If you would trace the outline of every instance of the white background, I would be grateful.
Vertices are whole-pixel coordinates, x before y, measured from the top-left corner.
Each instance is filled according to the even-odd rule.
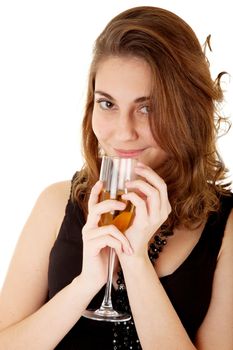
[[[18,237],[39,193],[49,184],[71,178],[73,174],[82,164],[80,149],[80,127],[83,111],[86,90],[87,74],[94,40],[110,19],[121,11],[133,6],[152,5],[166,8],[176,13],[189,23],[196,33],[202,44],[205,40],[208,34],[212,34],[212,51],[208,55],[211,65],[212,76],[216,77],[219,72],[223,70],[233,74],[232,32],[233,28],[230,5],[231,1],[224,0],[218,1],[208,0],[196,1],[163,0],[159,1],[101,0],[95,1],[27,0],[1,0],[0,5],[0,168],[0,284],[1,285]],[[233,166],[232,130],[228,135],[221,139],[219,146],[223,157],[232,174]],[[232,94],[232,82],[226,77],[224,85],[226,92],[226,103],[224,103],[224,113],[231,117],[233,109]]]

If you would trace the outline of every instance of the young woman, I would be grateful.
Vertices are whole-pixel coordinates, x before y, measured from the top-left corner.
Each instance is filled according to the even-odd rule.
[[[71,181],[55,184],[45,189],[39,198],[25,226],[15,251],[1,295],[0,310],[0,349],[102,349],[140,349],[147,350],[166,349],[230,350],[233,346],[232,332],[233,322],[232,308],[233,282],[232,276],[233,232],[232,196],[225,181],[226,170],[216,150],[216,136],[220,120],[216,108],[216,103],[223,98],[219,79],[212,81],[207,60],[193,31],[183,20],[171,12],[156,7],[137,7],[121,13],[110,22],[96,41],[89,79],[86,108],[83,123],[83,148],[85,163],[81,171],[77,172]],[[99,159],[102,154],[135,157],[139,160],[136,171],[141,178],[128,183],[129,193],[124,197],[135,205],[135,219],[124,235],[113,225],[102,227],[98,225],[101,215],[112,210],[123,210],[125,205],[115,200],[108,200],[98,203],[98,199],[102,186],[99,177]],[[81,316],[86,307],[98,308],[102,300],[107,276],[107,259],[109,247],[114,247],[117,255],[114,273],[113,303],[117,306],[132,313],[132,320],[122,324],[93,321]]]

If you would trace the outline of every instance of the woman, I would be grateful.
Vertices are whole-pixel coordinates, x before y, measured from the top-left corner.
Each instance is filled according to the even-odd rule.
[[[142,349],[146,350],[165,349],[232,349],[232,283],[233,229],[232,196],[225,181],[226,170],[216,150],[216,133],[221,119],[217,114],[216,103],[223,98],[219,80],[212,82],[206,58],[194,33],[184,21],[171,12],[156,7],[137,7],[121,13],[111,21],[97,39],[90,71],[86,109],[83,122],[83,147],[85,162],[82,170],[76,173],[71,182],[62,182],[48,187],[40,196],[22,232],[1,295],[0,313],[1,317],[0,349]],[[99,178],[99,158],[103,151],[105,154],[135,157],[139,159],[136,171],[141,179],[127,183],[131,191],[124,197],[135,205],[135,219],[124,235],[114,226],[98,227],[100,215],[106,212],[124,209],[124,204],[112,199],[97,203],[102,186]],[[131,310],[133,320],[122,324],[99,322],[80,317],[87,307],[98,308],[102,300],[107,276],[107,255],[109,247],[113,247],[117,254],[114,276],[113,302],[122,309]]]

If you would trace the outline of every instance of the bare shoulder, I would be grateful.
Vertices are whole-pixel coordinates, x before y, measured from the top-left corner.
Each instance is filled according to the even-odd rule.
[[[45,188],[41,193],[38,199],[40,201],[44,203],[53,201],[55,206],[56,205],[64,205],[67,201],[69,197],[71,188],[71,181],[60,181],[62,182],[57,182],[50,185]]]
[[[62,181],[60,182],[54,183],[46,187],[41,193],[35,205],[34,210],[38,212],[38,213],[43,212],[47,212],[48,217],[49,215],[50,223],[52,219],[53,224],[54,222],[55,232],[55,238],[58,229],[59,229],[61,223],[65,213],[65,209],[70,195],[71,187],[71,181]]]
[[[39,196],[28,218],[20,235],[1,291],[0,304],[0,329],[3,329],[11,324],[23,319],[37,310],[45,303],[48,291],[48,280],[47,276],[49,261],[49,256],[57,234],[64,216],[65,208],[69,198],[71,184],[70,180],[53,184],[44,189]]]

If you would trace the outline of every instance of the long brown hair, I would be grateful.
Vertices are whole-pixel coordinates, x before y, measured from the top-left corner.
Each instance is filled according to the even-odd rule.
[[[92,115],[94,100],[95,77],[98,67],[107,57],[116,56],[138,57],[147,62],[151,69],[152,87],[151,93],[152,111],[150,118],[150,125],[154,138],[170,157],[158,171],[167,184],[170,202],[173,210],[169,217],[169,224],[173,226],[181,224],[190,227],[205,220],[210,212],[218,210],[219,205],[218,194],[224,191],[229,184],[224,184],[226,169],[216,149],[216,137],[221,118],[217,111],[217,103],[223,99],[219,76],[216,81],[212,80],[207,59],[195,34],[188,24],[179,17],[171,12],[160,8],[146,6],[133,8],[123,12],[111,20],[96,41],[93,54],[93,59],[90,69],[86,106],[82,128],[82,142],[85,164],[73,182],[72,195],[73,200],[77,200],[87,214],[87,202],[90,189],[99,177],[99,151],[98,142],[92,129]]]

